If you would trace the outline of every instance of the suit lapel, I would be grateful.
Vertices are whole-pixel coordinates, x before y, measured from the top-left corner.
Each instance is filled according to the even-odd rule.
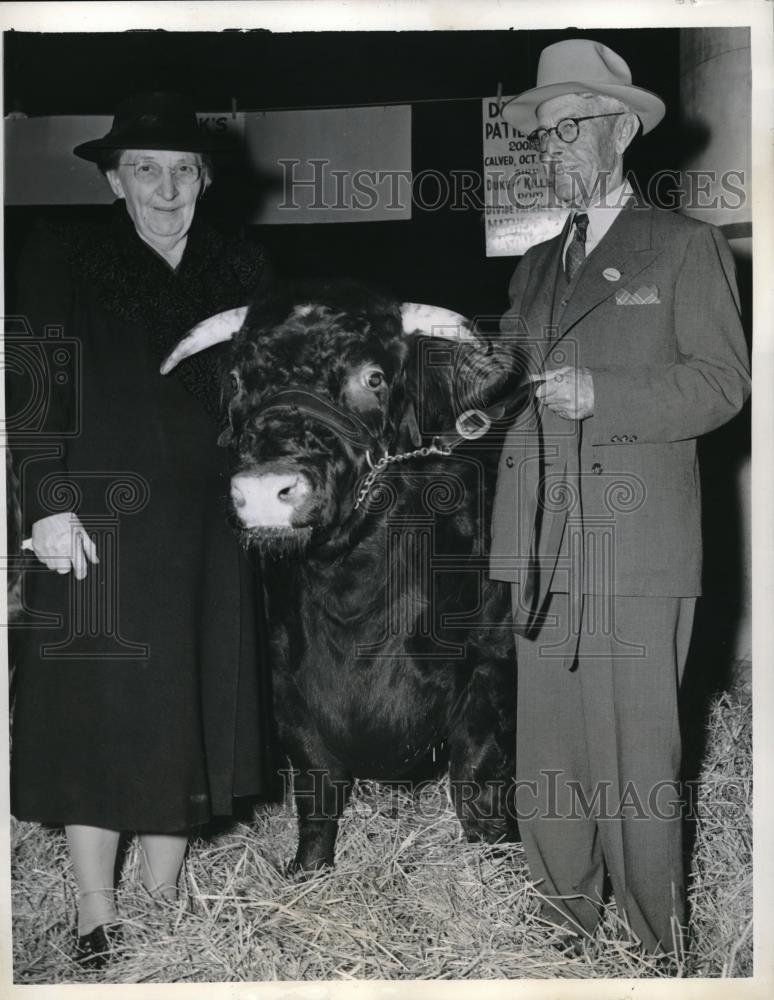
[[[534,252],[540,255],[532,270],[523,300],[523,313],[534,349],[538,357],[542,358],[555,336],[551,329],[555,288],[559,273],[561,253],[570,228],[572,213],[570,213],[560,233],[555,237],[538,247]]]
[[[651,233],[653,208],[634,200],[628,203],[618,216],[606,235],[590,254],[559,324],[559,338],[563,337],[570,329],[600,303],[613,295],[655,259],[662,250],[652,247]],[[603,275],[606,270],[620,272],[620,279],[610,280]]]

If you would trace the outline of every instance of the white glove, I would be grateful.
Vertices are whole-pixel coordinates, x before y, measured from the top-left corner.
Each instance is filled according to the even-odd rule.
[[[75,513],[68,512],[53,515],[36,521],[32,527],[32,537],[24,542],[22,548],[32,550],[38,559],[49,568],[61,574],[67,574],[73,568],[77,580],[85,579],[88,569],[88,562],[95,564],[99,562],[95,544],[88,535]]]

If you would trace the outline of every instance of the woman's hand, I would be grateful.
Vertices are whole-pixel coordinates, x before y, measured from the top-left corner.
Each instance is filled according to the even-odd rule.
[[[95,564],[99,562],[95,545],[85,530],[76,514],[69,512],[52,515],[37,521],[32,525],[32,549],[37,558],[50,569],[55,570],[60,574],[67,574],[73,569],[77,580],[85,579],[88,569],[88,562]]]

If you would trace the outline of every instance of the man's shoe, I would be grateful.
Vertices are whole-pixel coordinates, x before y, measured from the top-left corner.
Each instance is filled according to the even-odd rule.
[[[567,958],[575,958],[580,957],[584,954],[583,943],[583,938],[580,934],[565,933],[561,933],[550,940],[548,944]]]

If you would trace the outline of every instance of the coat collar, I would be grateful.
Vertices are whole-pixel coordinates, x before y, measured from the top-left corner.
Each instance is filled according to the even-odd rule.
[[[557,329],[552,334],[549,329],[555,286],[561,263],[561,254],[570,226],[569,218],[559,235],[536,249],[539,256],[527,289],[525,314],[532,336],[541,338],[538,353],[542,359],[549,349],[592,310],[612,296],[652,262],[663,249],[653,244],[654,209],[636,195],[621,211],[603,239],[590,254]],[[619,279],[611,280],[603,274],[620,273]]]
[[[196,219],[192,225],[180,265],[175,271],[139,237],[123,203],[115,202],[104,220],[57,227],[55,234],[73,267],[102,309],[142,331],[158,364],[186,332],[203,318],[244,303],[258,285],[263,269],[263,256],[260,250],[239,242],[226,240],[219,232]],[[213,351],[187,359],[176,371],[175,375],[213,414],[219,411],[219,378],[216,361],[217,353]]]
[[[537,354],[541,356],[556,337],[556,331],[551,325],[555,288],[559,273],[562,249],[566,241],[572,221],[572,213],[570,213],[558,235],[539,245],[532,251],[536,258],[536,263],[531,269],[523,300],[523,315]]]
[[[606,235],[589,255],[574,292],[569,301],[559,326],[559,337],[563,336],[581,319],[603,301],[611,297],[637,274],[650,264],[661,250],[652,246],[653,209],[637,200],[631,200],[622,210]],[[609,275],[617,272],[621,275],[616,281],[605,277],[606,270]]]

